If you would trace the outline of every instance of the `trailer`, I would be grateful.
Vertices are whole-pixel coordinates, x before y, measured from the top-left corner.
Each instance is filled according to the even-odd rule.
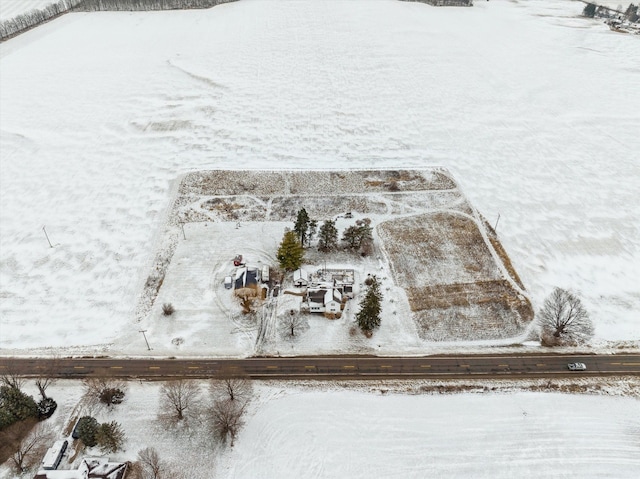
[[[56,470],[58,467],[67,448],[68,444],[68,440],[61,440],[55,442],[52,447],[48,450],[43,459],[42,464],[42,468],[46,470]]]

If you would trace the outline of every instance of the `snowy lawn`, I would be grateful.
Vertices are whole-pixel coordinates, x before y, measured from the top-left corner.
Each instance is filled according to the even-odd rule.
[[[476,391],[450,395],[420,392],[426,384],[438,388],[435,383],[351,383],[349,387],[318,383],[256,382],[243,426],[233,448],[215,446],[204,420],[193,422],[190,427],[168,427],[157,418],[161,383],[129,383],[125,403],[110,409],[83,409],[81,382],[60,381],[48,389],[49,395],[58,401],[59,408],[50,420],[60,440],[65,437],[63,431],[77,416],[93,414],[100,422],[119,421],[127,437],[124,451],[109,456],[113,460],[135,460],[138,451],[149,446],[157,449],[164,461],[180,468],[189,478],[297,478],[442,477],[461,478],[476,477],[499,478],[528,477],[635,478],[640,467],[640,420],[638,416],[637,382],[604,385],[611,396],[512,391],[508,384],[476,382]],[[1,466],[0,479],[14,478],[5,466]],[[200,382],[203,396],[207,394],[207,382]],[[66,457],[60,468],[73,468]],[[35,387],[28,387],[28,394],[38,395]],[[636,396],[616,396],[629,393],[635,387]],[[497,392],[486,392],[493,387],[498,387]]]
[[[595,321],[597,340],[637,341],[640,337],[640,219],[637,208],[640,188],[640,96],[632,94],[640,80],[640,48],[635,37],[610,32],[603,23],[578,18],[583,4],[561,0],[479,2],[472,8],[435,8],[417,3],[390,1],[243,1],[206,10],[141,13],[111,12],[68,14],[0,45],[0,347],[5,354],[63,348],[70,353],[113,351],[116,338],[135,338],[144,349],[135,313],[166,219],[166,212],[180,173],[206,169],[283,169],[417,167],[440,164],[450,170],[473,205],[493,223],[500,213],[498,233],[537,309],[554,285],[578,289]]]

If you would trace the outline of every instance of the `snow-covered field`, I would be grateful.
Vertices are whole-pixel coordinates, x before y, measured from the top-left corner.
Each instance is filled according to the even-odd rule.
[[[133,314],[157,247],[178,175],[200,169],[396,168],[441,165],[451,170],[472,204],[492,222],[500,215],[498,233],[537,308],[554,285],[578,290],[595,320],[597,340],[640,340],[640,220],[637,207],[640,199],[640,96],[633,94],[640,79],[640,50],[636,37],[612,33],[602,24],[577,17],[583,4],[558,0],[478,2],[473,8],[433,8],[423,4],[391,1],[243,1],[206,10],[135,13],[71,13],[0,45],[0,349],[5,354],[63,348],[71,352],[112,350],[115,337],[137,337],[141,352],[144,347]],[[43,225],[54,247],[49,248]]]
[[[214,445],[204,421],[196,421],[188,428],[169,428],[158,419],[160,384],[130,382],[125,403],[110,410],[89,411],[81,407],[82,388],[79,382],[61,381],[48,389],[48,394],[59,402],[59,408],[50,421],[62,439],[62,431],[72,418],[89,413],[102,422],[118,420],[126,434],[125,450],[110,456],[112,460],[135,460],[137,452],[147,446],[155,447],[167,463],[180,467],[187,477],[196,479],[225,478],[347,478],[392,477],[412,478],[433,477],[465,478],[472,477],[503,478],[576,477],[585,478],[635,478],[640,467],[640,422],[637,397],[530,392],[515,392],[506,385],[477,383],[475,391],[451,395],[422,392],[420,383],[369,383],[344,387],[320,383],[257,383],[234,448],[221,448]],[[609,385],[612,394],[624,394],[625,388],[638,387],[636,383]],[[6,467],[0,467],[0,478],[12,477]],[[66,458],[60,468],[72,468]],[[206,395],[207,388],[204,382],[201,391]],[[486,392],[497,385],[498,392]],[[37,389],[27,391],[37,395]]]

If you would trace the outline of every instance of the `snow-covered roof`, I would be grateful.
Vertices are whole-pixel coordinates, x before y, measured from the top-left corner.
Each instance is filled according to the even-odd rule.
[[[293,278],[294,282],[298,280],[301,280],[308,281],[308,274],[306,270],[300,268],[300,269],[295,270],[293,274]]]
[[[115,462],[109,462],[109,458],[99,457],[89,457],[83,459],[78,469],[70,470],[40,470],[33,479],[123,479],[127,468],[125,463]]]

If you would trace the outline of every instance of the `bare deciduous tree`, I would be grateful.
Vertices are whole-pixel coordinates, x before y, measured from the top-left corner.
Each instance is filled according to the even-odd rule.
[[[165,382],[161,389],[161,417],[174,421],[181,421],[189,414],[196,413],[200,403],[200,389],[198,383],[194,381],[180,380]]]
[[[227,399],[233,402],[245,403],[250,397],[252,393],[252,385],[250,379],[240,371],[227,370],[221,372],[216,379],[211,382],[211,392],[214,400]]]
[[[55,374],[57,371],[59,364],[58,358],[54,358],[46,362],[43,368],[39,370],[39,374],[35,381],[37,387],[43,400],[47,400],[46,390],[49,386],[53,385],[56,381]]]
[[[25,379],[15,371],[10,364],[4,371],[3,375],[0,378],[0,383],[5,385],[14,389],[21,390],[24,385]]]
[[[50,428],[42,423],[34,424],[36,419],[30,419],[13,425],[3,436],[3,441],[7,441],[13,448],[15,452],[11,455],[10,460],[11,465],[15,472],[19,474],[26,472],[38,465],[47,448],[53,437],[53,434]],[[31,429],[31,432],[25,435],[25,431]]]
[[[291,310],[283,316],[280,322],[280,327],[281,335],[284,337],[292,338],[296,336],[296,334],[308,329],[309,325],[306,317],[299,312],[294,310]]]
[[[255,313],[258,303],[258,299],[260,296],[260,292],[258,287],[254,285],[250,285],[242,288],[236,289],[234,293],[242,309],[242,314],[250,314]]]
[[[163,479],[163,475],[166,471],[166,466],[155,449],[151,447],[148,447],[138,452],[138,462],[140,463],[142,471],[142,477],[145,479]]]
[[[543,306],[538,315],[538,320],[541,330],[541,339],[543,344],[551,346],[558,345],[575,345],[585,342],[593,336],[593,326],[587,312],[579,298],[572,293],[560,288],[556,288],[545,301]]]
[[[186,473],[163,460],[158,452],[154,448],[148,447],[138,452],[138,460],[130,464],[127,474],[127,479],[186,479]]]
[[[244,406],[237,401],[233,401],[229,399],[221,399],[214,402],[210,412],[211,427],[215,437],[225,444],[228,439],[233,447],[235,438],[240,428],[243,424],[242,417],[244,410]]]

